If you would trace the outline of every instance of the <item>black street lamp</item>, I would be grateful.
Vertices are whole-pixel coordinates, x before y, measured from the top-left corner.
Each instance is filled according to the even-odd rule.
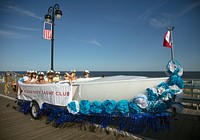
[[[51,46],[51,70],[54,70],[53,66],[53,62],[54,58],[53,60],[54,52],[54,17],[55,15],[57,19],[60,19],[62,15],[62,11],[59,9],[59,5],[57,4],[56,4],[52,7],[53,6],[49,7],[48,12],[49,13],[45,15],[45,18],[47,22],[52,23],[52,31]]]

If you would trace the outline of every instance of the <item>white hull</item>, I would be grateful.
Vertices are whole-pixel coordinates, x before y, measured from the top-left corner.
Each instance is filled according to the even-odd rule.
[[[100,78],[93,80],[94,79],[84,80],[77,80],[73,85],[72,91],[73,93],[73,99],[76,100],[88,100],[91,102],[95,100],[102,101],[100,102],[107,100],[113,100],[117,101],[122,100],[130,100],[137,96],[139,94],[145,94],[147,88],[149,88],[154,87],[162,82],[166,82],[168,79],[168,77],[160,78],[152,78],[133,76],[112,76],[110,77]]]

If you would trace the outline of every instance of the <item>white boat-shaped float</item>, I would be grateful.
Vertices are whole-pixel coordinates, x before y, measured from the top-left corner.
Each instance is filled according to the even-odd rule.
[[[79,79],[73,83],[72,94],[73,92],[73,99],[76,100],[88,100],[91,102],[95,100],[100,100],[98,101],[102,102],[106,100],[113,100],[117,101],[124,100],[131,100],[139,94],[144,94],[146,93],[146,89],[150,87],[155,87],[159,84],[163,82],[168,82],[166,81],[170,78],[169,77],[157,78],[152,78],[140,76],[108,76],[110,77],[98,78]]]
[[[46,103],[54,105],[62,106],[66,106],[73,100],[81,101],[82,100],[87,100],[91,102],[97,100],[101,102],[108,100],[114,100],[117,102],[121,100],[127,100],[129,101],[136,97],[137,95],[146,93],[146,89],[150,87],[156,87],[160,83],[165,82],[169,79],[168,77],[158,78],[151,78],[139,76],[111,76],[103,78],[99,77],[85,79],[81,78],[74,81],[70,86],[68,81],[62,81],[58,83],[37,85],[39,84],[29,84],[19,83],[18,98],[19,100],[36,101],[39,105],[41,109],[43,103]]]

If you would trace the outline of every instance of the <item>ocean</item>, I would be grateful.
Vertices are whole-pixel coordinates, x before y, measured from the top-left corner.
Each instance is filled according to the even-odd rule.
[[[90,77],[94,77],[109,76],[123,75],[130,76],[138,76],[155,77],[167,77],[166,73],[163,71],[90,71]],[[184,72],[182,78],[187,79],[200,79],[200,71],[191,71],[187,72]],[[81,71],[77,71],[77,78],[82,77],[83,72]],[[22,75],[27,73],[25,72],[27,71],[12,71],[14,72]],[[0,71],[0,76],[2,76],[5,72],[6,71]],[[64,75],[65,72],[63,71],[61,71],[61,75]],[[46,73],[45,71],[44,73]]]

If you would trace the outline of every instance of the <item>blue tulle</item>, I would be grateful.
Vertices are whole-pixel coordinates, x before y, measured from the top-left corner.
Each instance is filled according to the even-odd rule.
[[[57,106],[50,105],[50,110],[51,110],[49,115],[48,116],[46,123],[48,124],[49,123],[55,119],[58,115],[60,115],[63,110],[64,109],[60,108]]]
[[[135,102],[140,108],[145,109],[148,105],[148,101],[147,103],[148,100],[146,95],[142,94],[138,94],[133,100],[133,102]]]
[[[164,101],[164,102],[166,106],[166,108],[167,110],[171,108],[171,105],[173,101],[171,100],[167,100],[169,101]]]
[[[97,101],[93,101],[90,106],[90,109],[91,113],[99,114],[103,111],[102,110],[101,102]]]
[[[104,108],[105,113],[110,114],[111,114],[115,111],[116,103],[114,100],[105,100],[102,104],[103,110]]]
[[[130,111],[131,112],[135,114],[138,114],[143,110],[133,101],[129,103]]]
[[[182,78],[176,75],[174,75],[170,77],[170,80],[168,84],[171,86],[176,85],[181,89],[184,88],[184,83],[182,79],[180,79]]]
[[[24,101],[20,100],[19,102],[20,106],[19,111],[25,113],[23,114],[28,114],[30,111],[30,103],[32,102],[28,101]]]
[[[175,94],[172,90],[168,89],[169,90],[165,90],[160,97],[160,99],[165,101],[173,99]]]
[[[159,101],[155,104],[154,111],[156,113],[160,113],[158,114],[166,112],[166,106],[164,102]]]
[[[183,92],[182,89],[181,89],[176,85],[172,85],[174,86],[170,86],[170,90],[172,90],[176,95],[182,93]]]
[[[68,112],[67,110],[63,110],[60,114],[60,117],[57,119],[56,120],[54,126],[57,127],[60,125],[65,124],[63,123],[68,122],[73,121],[74,115],[73,115],[69,113]]]
[[[158,90],[160,88],[166,89],[165,90],[169,88],[168,84],[167,84],[164,82],[160,83],[159,85],[157,85],[156,89]]]
[[[77,112],[77,110],[75,102],[73,102],[73,101],[69,103],[68,106],[71,111],[76,112]]]
[[[158,99],[158,94],[153,91],[152,89],[148,88],[146,89],[147,97],[148,101],[157,101]]]
[[[117,110],[124,115],[126,115],[129,111],[129,102],[126,100],[122,100],[118,102],[116,106]]]
[[[180,64],[177,60],[171,60],[167,63],[166,67],[167,71],[167,73],[169,76],[173,75],[182,76],[183,72],[183,69]]]
[[[152,113],[154,112],[154,108],[156,101],[148,101],[148,103],[147,112]]]
[[[80,103],[80,113],[85,114],[89,114],[90,112],[90,102],[87,100],[81,100]]]

